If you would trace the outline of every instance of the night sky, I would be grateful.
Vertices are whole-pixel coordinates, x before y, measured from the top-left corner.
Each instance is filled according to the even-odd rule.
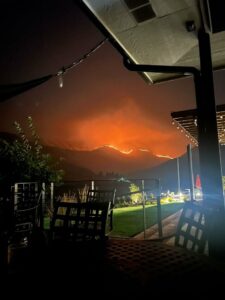
[[[56,77],[37,87],[0,104],[0,131],[7,131],[14,132],[13,121],[17,121],[24,125],[27,116],[32,116],[43,143],[71,149],[92,149],[108,143],[124,150],[135,148],[148,148],[155,154],[169,155],[175,157],[184,153],[189,142],[171,123],[170,112],[196,108],[195,101],[194,88],[191,77],[154,85],[149,85],[137,74],[125,69],[121,55],[117,51],[110,43],[106,42],[101,48],[77,67],[69,71],[64,77],[64,87],[60,89]],[[1,71],[0,84],[7,84],[24,82],[50,74],[56,73],[62,66],[67,65],[80,58],[102,40],[104,36],[72,0],[1,0],[0,23],[0,67]],[[225,103],[224,94],[225,74],[222,70],[215,74],[215,85],[217,104]]]

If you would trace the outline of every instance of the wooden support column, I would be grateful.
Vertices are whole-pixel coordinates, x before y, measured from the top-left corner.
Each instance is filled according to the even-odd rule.
[[[187,148],[188,164],[189,173],[190,189],[190,197],[191,199],[189,200],[193,201],[195,200],[194,189],[194,183],[193,170],[192,157],[192,153],[191,144],[188,144]]]
[[[196,89],[196,97],[198,117],[198,127],[199,149],[201,176],[202,186],[205,203],[211,207],[218,207],[224,210],[224,204],[222,180],[222,175],[220,157],[220,152],[218,138],[216,114],[216,109],[213,78],[211,54],[209,34],[201,30],[198,35],[199,39],[199,46],[201,70],[200,77],[195,79]]]
[[[216,115],[216,108],[214,90],[213,74],[210,41],[209,34],[202,30],[200,30],[198,36],[199,43],[200,65],[201,68],[199,76],[195,76],[196,98],[198,117],[198,129],[199,147],[200,169],[203,194],[203,200],[204,204],[209,210],[210,214],[206,221],[210,229],[209,242],[209,254],[217,258],[225,258],[225,225],[224,202],[220,156]]]

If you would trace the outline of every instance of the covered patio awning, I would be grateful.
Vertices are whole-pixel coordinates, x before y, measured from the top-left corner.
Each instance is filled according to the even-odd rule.
[[[97,24],[99,28],[103,30],[106,35],[111,37],[115,46],[127,57],[135,64],[181,66],[191,66],[199,69],[200,65],[198,43],[198,38],[196,32],[201,26],[203,20],[206,27],[209,29],[212,49],[212,54],[213,70],[220,69],[225,67],[225,31],[218,32],[221,26],[219,22],[218,12],[222,11],[223,8],[218,9],[218,4],[218,0],[211,1],[206,4],[213,4],[213,8],[212,12],[216,11],[218,17],[213,19],[215,25],[212,29],[211,22],[207,22],[205,6],[200,7],[200,2],[196,0],[110,0],[82,0],[83,5]],[[149,83],[155,83],[169,80],[184,76],[184,74],[172,73],[174,74],[162,73],[140,72]],[[219,1],[222,6],[223,1]]]
[[[171,113],[172,121],[173,119],[172,124],[176,126],[176,128],[185,134],[190,139],[193,144],[198,145],[198,135],[197,112],[196,108],[191,110],[179,111]],[[225,104],[221,104],[223,105],[217,105],[216,107],[217,127],[218,133],[218,137],[220,144],[225,145]]]

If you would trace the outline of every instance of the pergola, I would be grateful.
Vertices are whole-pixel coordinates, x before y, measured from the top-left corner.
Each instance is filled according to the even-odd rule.
[[[193,109],[189,110],[173,112],[171,114],[172,120],[172,124],[179,130],[184,133],[186,137],[190,138],[191,142],[197,146],[198,144],[198,124],[197,111],[196,109]],[[223,105],[217,105],[216,107],[216,111],[217,127],[219,143],[222,145],[225,145],[225,104],[221,104]]]

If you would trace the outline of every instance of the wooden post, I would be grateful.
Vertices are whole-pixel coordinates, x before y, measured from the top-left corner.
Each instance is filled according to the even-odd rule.
[[[50,210],[53,210],[54,204],[54,184],[55,183],[51,182],[50,187]]]
[[[95,183],[93,179],[91,182],[91,190],[94,190],[95,186]]]
[[[189,200],[193,201],[195,200],[194,189],[194,185],[193,170],[192,159],[192,155],[191,144],[188,144],[187,149],[188,163],[189,173],[190,189],[190,195],[191,199]]]
[[[144,239],[146,239],[146,218],[145,203],[145,195],[144,190],[145,186],[144,184],[144,180],[142,180],[142,197],[143,213],[143,221],[144,235]]]
[[[45,188],[45,183],[42,183],[41,197],[40,206],[40,228],[43,229],[44,225],[44,218],[45,202],[45,197],[46,189],[45,191],[46,186]]]
[[[203,196],[203,201],[207,206],[217,208],[224,210],[224,202],[222,182],[222,175],[220,157],[220,151],[219,147],[217,127],[216,110],[214,90],[214,86],[212,68],[212,63],[209,34],[201,30],[198,35],[201,69],[201,73],[199,77],[195,78],[196,98],[197,105],[199,150],[200,166]]]
[[[181,188],[180,185],[180,169],[179,158],[178,156],[176,160],[177,162],[177,176],[178,190],[178,195],[180,199]]]
[[[17,205],[16,205],[18,202],[18,183],[15,183],[14,188],[14,205],[13,203],[14,208],[17,208]]]
[[[158,180],[160,179],[156,180],[158,193],[157,198],[157,216],[158,228],[158,232],[160,239],[163,236],[162,223],[161,206],[160,184],[160,180]]]
[[[200,58],[201,72],[199,76],[195,76],[196,102],[197,102],[198,122],[199,152],[202,188],[203,192],[203,204],[210,212],[206,219],[206,224],[209,229],[209,255],[219,259],[225,260],[225,222],[224,199],[222,181],[222,174],[220,158],[220,153],[217,128],[216,110],[214,90],[212,63],[210,43],[210,35],[203,30],[200,30],[198,34]]]

